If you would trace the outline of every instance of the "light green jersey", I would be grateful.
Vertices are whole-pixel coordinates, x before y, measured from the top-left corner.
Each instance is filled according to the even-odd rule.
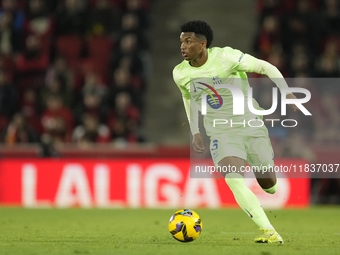
[[[262,116],[257,116],[250,112],[248,108],[248,91],[249,85],[246,72],[253,72],[256,59],[253,57],[238,50],[227,47],[222,48],[216,47],[208,49],[208,58],[206,63],[199,67],[193,67],[185,60],[176,66],[173,71],[173,79],[179,88],[185,99],[190,99],[190,104],[195,104],[195,107],[201,110],[201,105],[202,94],[207,94],[207,111],[204,117],[204,125],[208,136],[225,133],[228,130],[237,128],[237,130],[244,129],[245,132],[250,131],[247,121],[258,118],[262,118]],[[236,86],[242,90],[244,97],[244,115],[233,115],[233,97],[229,89],[221,88],[216,88],[216,84],[226,84]],[[214,119],[219,119],[228,120],[228,124],[214,126]],[[257,109],[261,109],[253,98],[253,106]],[[232,126],[229,124],[232,120]],[[253,127],[251,131],[255,131]]]

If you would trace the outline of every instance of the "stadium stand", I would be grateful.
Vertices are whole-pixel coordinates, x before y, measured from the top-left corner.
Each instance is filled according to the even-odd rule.
[[[143,138],[139,135],[139,127],[142,121],[143,93],[147,83],[143,71],[146,67],[142,55],[148,54],[148,44],[147,32],[149,28],[149,14],[150,2],[146,0],[93,0],[89,1],[81,0],[46,1],[42,0],[2,0],[0,7],[0,124],[1,141],[5,145],[41,143],[41,156],[58,156],[54,148],[66,143],[74,143],[79,146],[98,142],[103,143],[115,142],[120,144],[141,142]]]
[[[263,58],[278,67],[285,77],[300,78],[300,83],[296,86],[306,88],[311,92],[312,98],[306,106],[313,113],[313,118],[304,118],[304,121],[299,121],[299,128],[293,130],[280,127],[268,127],[276,157],[287,157],[304,158],[311,163],[337,163],[340,138],[339,134],[340,106],[339,102],[340,94],[340,88],[335,80],[328,78],[339,78],[340,72],[339,44],[340,40],[340,5],[338,0],[258,0],[256,6],[258,18],[258,31],[253,44],[253,48],[259,58]],[[336,201],[339,193],[338,182],[331,179],[313,179],[313,185],[312,190],[315,203],[332,203]],[[265,106],[268,98],[264,90],[259,90],[260,105]],[[297,113],[288,113],[287,118],[300,119]],[[280,118],[280,116],[270,116],[274,118]],[[308,77],[313,79],[304,79]]]

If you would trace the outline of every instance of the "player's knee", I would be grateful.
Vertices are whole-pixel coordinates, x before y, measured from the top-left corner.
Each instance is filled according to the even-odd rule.
[[[272,187],[267,189],[263,189],[264,191],[270,194],[274,194],[277,190],[278,186],[278,182],[276,180],[276,182]]]
[[[227,184],[231,190],[237,189],[238,187],[243,186],[245,185],[244,178],[241,174],[235,173],[230,173],[225,175],[225,180]]]

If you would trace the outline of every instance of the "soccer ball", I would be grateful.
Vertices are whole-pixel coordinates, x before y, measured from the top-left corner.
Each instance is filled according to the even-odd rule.
[[[194,240],[200,235],[202,228],[202,222],[198,214],[195,212],[191,210],[186,209],[182,209],[174,213],[171,217],[169,223],[169,230],[174,239],[175,239],[181,242],[190,242]]]

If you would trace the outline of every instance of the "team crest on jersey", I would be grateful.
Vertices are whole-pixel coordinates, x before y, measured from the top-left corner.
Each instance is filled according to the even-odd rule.
[[[221,79],[219,76],[214,76],[212,79],[214,85],[218,84],[222,84],[222,80]]]

